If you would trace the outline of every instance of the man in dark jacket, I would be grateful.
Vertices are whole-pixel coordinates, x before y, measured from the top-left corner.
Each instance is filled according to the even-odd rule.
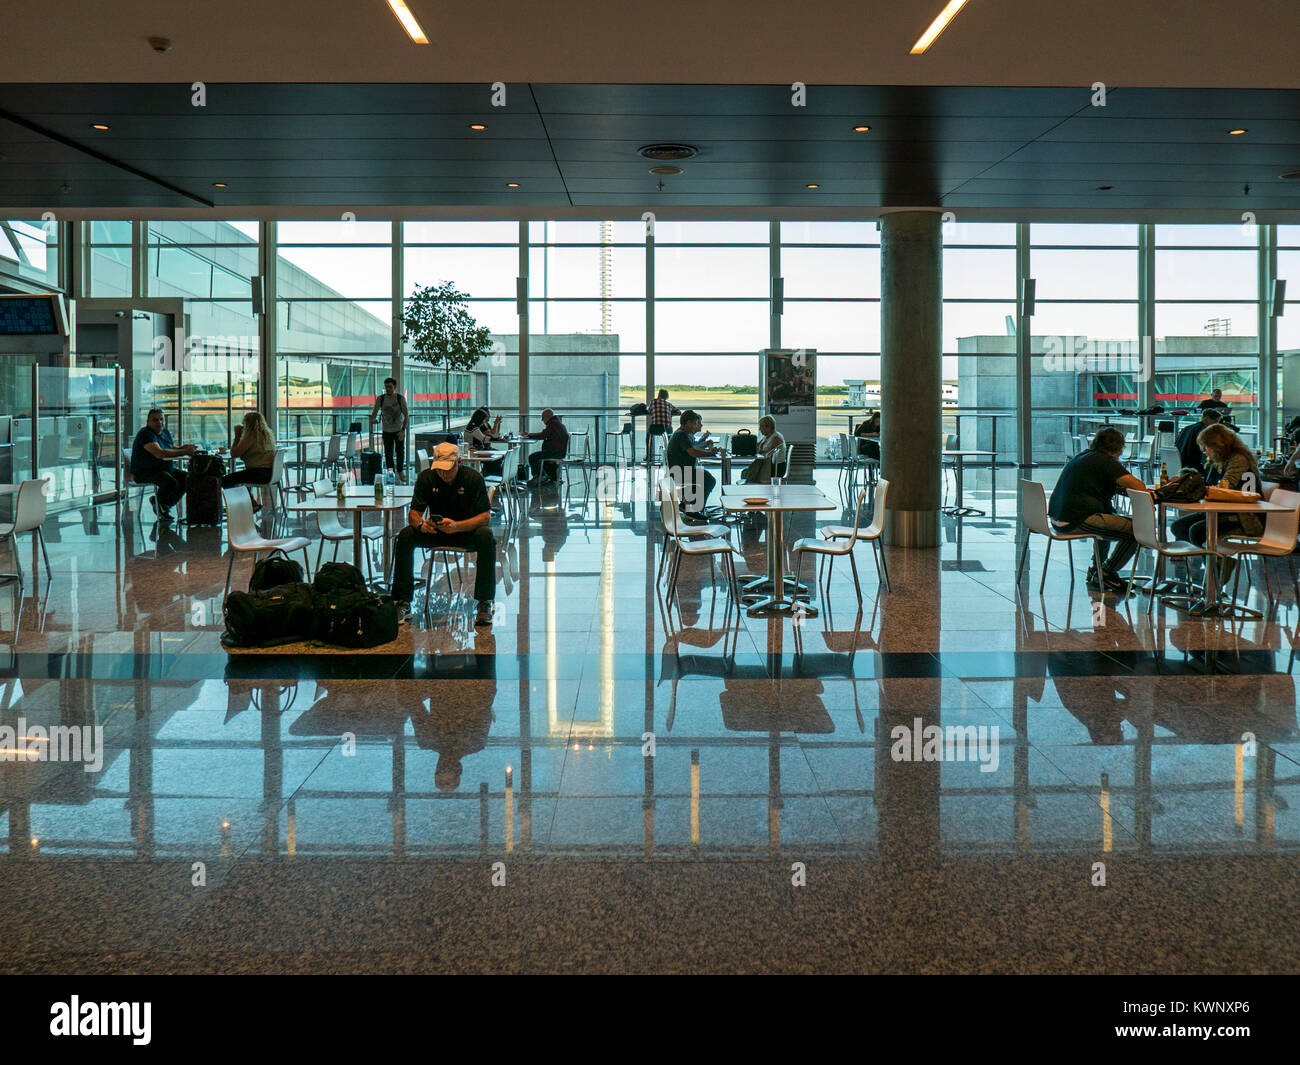
[[[1202,411],[1201,421],[1189,423],[1179,433],[1174,444],[1180,456],[1182,468],[1203,472],[1203,454],[1197,442],[1198,435],[1206,426],[1220,423],[1220,412],[1216,409],[1208,408]],[[1174,475],[1179,471],[1169,470],[1170,476]]]

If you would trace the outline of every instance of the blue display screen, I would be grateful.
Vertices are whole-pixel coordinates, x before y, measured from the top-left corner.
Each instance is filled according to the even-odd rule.
[[[56,297],[46,296],[0,298],[0,335],[60,335],[61,329],[54,302]]]

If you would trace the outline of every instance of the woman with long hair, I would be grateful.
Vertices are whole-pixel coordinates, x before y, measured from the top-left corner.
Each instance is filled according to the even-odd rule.
[[[489,450],[493,442],[505,439],[499,433],[501,421],[499,414],[493,422],[490,410],[487,406],[481,406],[473,412],[465,430],[465,440],[474,450]],[[504,458],[487,462],[482,465],[481,471],[484,476],[502,476]]]
[[[1197,444],[1209,462],[1204,483],[1234,490],[1260,492],[1262,482],[1254,454],[1234,431],[1220,424],[1206,426],[1197,436]],[[1256,537],[1262,535],[1263,526],[1259,515],[1222,513],[1218,520],[1220,535],[1235,533]],[[1204,546],[1207,538],[1205,514],[1191,513],[1172,522],[1174,537]]]
[[[243,460],[244,469],[227,474],[222,480],[222,488],[238,485],[267,485],[270,481],[276,448],[273,434],[265,420],[258,411],[249,411],[235,428],[234,437],[229,449],[229,457]]]

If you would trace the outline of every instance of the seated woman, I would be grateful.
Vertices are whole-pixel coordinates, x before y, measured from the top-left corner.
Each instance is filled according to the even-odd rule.
[[[1261,492],[1262,480],[1254,454],[1234,431],[1220,424],[1214,424],[1202,429],[1196,441],[1209,462],[1204,483],[1238,491]],[[1219,513],[1218,518],[1219,536],[1233,534],[1257,537],[1263,535],[1263,523],[1257,514]],[[1203,547],[1207,540],[1207,521],[1205,513],[1190,513],[1172,522],[1172,534],[1175,538],[1189,541]],[[1226,558],[1221,568],[1220,588],[1235,572],[1236,559]]]
[[[858,425],[854,434],[858,441],[858,455],[880,460],[879,440],[881,429],[881,413],[877,411]]]
[[[242,459],[245,469],[227,474],[222,480],[222,488],[240,485],[252,486],[269,484],[276,450],[274,437],[269,427],[259,412],[251,411],[244,416],[241,424],[235,427],[233,440],[229,450],[229,457]],[[256,509],[261,508],[249,487]]]
[[[757,446],[757,454],[754,460],[746,467],[741,476],[744,483],[755,484],[769,484],[774,474],[774,461],[777,450],[785,447],[784,437],[777,431],[774,419],[770,416],[763,416],[759,422],[759,429],[762,434]]]
[[[465,431],[465,441],[474,450],[490,450],[492,442],[506,439],[499,435],[501,416],[490,422],[491,413],[488,407],[484,406],[474,410]],[[482,476],[502,476],[505,458],[483,463],[481,470]]]

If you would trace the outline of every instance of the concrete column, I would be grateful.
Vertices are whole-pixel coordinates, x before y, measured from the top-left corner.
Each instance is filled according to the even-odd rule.
[[[939,543],[939,509],[941,500],[942,404],[942,247],[940,211],[905,210],[881,216],[882,474],[890,482],[885,538],[893,546],[936,547]]]

